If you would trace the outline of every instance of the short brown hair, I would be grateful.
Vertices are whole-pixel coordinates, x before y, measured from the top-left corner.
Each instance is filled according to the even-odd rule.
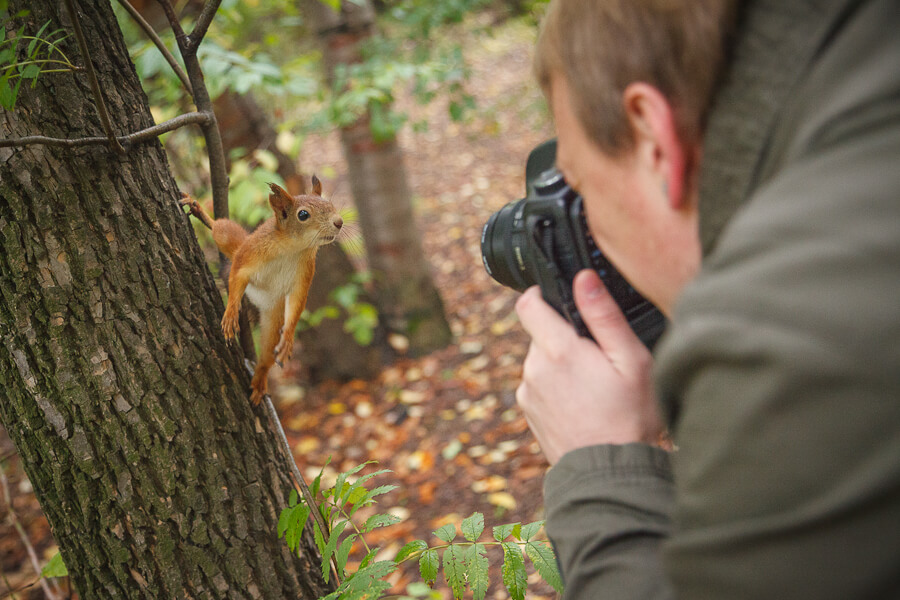
[[[686,140],[698,141],[702,133],[704,119],[724,58],[726,45],[734,26],[739,0],[552,0],[543,20],[535,54],[534,69],[536,77],[549,100],[551,75],[562,75],[568,85],[575,115],[589,137],[602,150],[614,155],[630,149],[633,142],[633,134],[625,116],[622,95],[629,82],[643,81],[659,89],[674,106],[679,134]]]

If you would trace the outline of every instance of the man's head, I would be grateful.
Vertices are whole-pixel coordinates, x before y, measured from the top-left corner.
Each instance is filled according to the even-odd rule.
[[[583,195],[590,229],[606,254],[645,296],[667,313],[684,284],[692,278],[701,262],[697,228],[696,174],[704,119],[723,60],[725,44],[734,19],[736,0],[553,0],[543,23],[535,57],[535,74],[552,106],[558,133],[557,163],[571,185]]]

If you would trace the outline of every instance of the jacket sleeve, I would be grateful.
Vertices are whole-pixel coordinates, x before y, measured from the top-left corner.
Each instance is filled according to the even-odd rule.
[[[619,600],[672,598],[669,588],[662,574],[660,559],[660,543],[669,534],[672,503],[672,485],[668,454],[663,450],[642,444],[630,444],[621,446],[603,445],[579,449],[566,454],[548,473],[545,482],[546,530],[556,550],[565,585],[564,599],[569,600],[613,598]]]
[[[900,597],[900,167],[900,70],[900,42],[885,7],[898,14],[897,3],[870,2],[826,52],[798,91],[778,133],[777,164],[725,230],[699,276],[680,298],[671,330],[657,353],[657,381],[667,397],[678,398],[673,438],[679,449],[672,459],[677,487],[673,534],[664,546],[665,569],[680,599],[831,599]]]

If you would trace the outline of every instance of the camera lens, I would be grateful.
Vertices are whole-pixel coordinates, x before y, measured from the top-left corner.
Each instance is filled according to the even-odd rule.
[[[523,291],[536,282],[528,273],[524,254],[526,241],[523,214],[525,199],[508,204],[490,217],[483,229],[481,241],[482,258],[487,271],[498,282],[519,291]]]

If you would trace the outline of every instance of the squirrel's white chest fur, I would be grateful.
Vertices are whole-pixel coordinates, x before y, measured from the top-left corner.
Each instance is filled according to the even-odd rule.
[[[273,307],[278,300],[287,296],[293,291],[304,268],[304,263],[302,253],[289,253],[277,257],[262,264],[258,270],[251,278],[245,292],[246,297],[261,311],[265,311]]]

